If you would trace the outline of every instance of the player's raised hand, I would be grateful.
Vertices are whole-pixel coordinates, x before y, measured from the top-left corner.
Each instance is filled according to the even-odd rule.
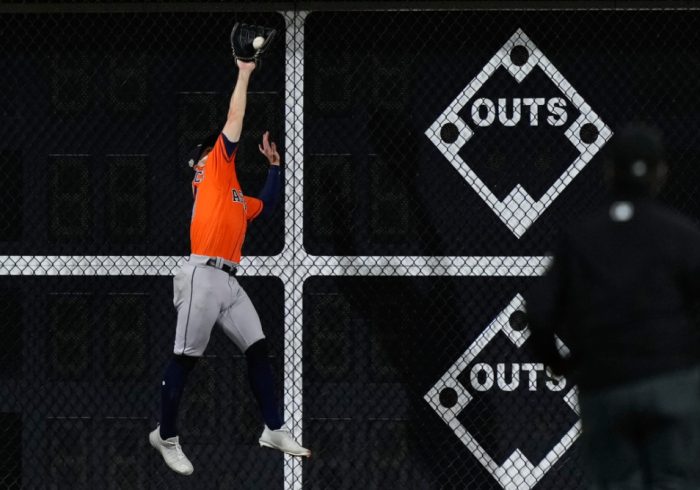
[[[276,143],[270,142],[269,137],[269,131],[266,131],[263,135],[262,143],[259,147],[260,152],[266,157],[271,165],[280,166],[280,156],[277,150]]]

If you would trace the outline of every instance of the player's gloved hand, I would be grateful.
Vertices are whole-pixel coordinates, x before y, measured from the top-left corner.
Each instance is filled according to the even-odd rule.
[[[233,28],[230,36],[232,50],[234,58],[241,61],[257,63],[265,53],[270,45],[276,34],[276,30],[262,26],[240,23],[236,23]],[[254,46],[254,39],[261,38],[260,44]]]
[[[275,166],[279,166],[281,161],[280,156],[277,150],[276,142],[270,142],[269,137],[269,131],[266,131],[263,135],[262,143],[259,147],[260,152],[266,157],[271,165]]]

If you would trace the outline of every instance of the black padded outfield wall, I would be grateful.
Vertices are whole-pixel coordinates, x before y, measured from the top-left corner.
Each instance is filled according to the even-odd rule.
[[[605,202],[600,168],[606,143],[621,123],[639,119],[657,124],[665,132],[672,172],[662,198],[695,218],[699,217],[697,151],[700,12],[693,10],[483,10],[401,11],[226,12],[222,4],[201,4],[171,12],[162,3],[137,13],[105,11],[0,14],[0,136],[0,488],[217,488],[324,489],[361,488],[580,489],[586,485],[579,456],[579,426],[575,386],[548,373],[528,349],[528,329],[521,295],[544,271],[559,228]],[[268,337],[288,426],[313,450],[313,458],[302,463],[257,446],[261,423],[246,381],[245,358],[217,329],[187,388],[181,416],[181,440],[196,469],[192,477],[176,477],[148,445],[147,434],[157,423],[160,377],[172,349],[175,316],[171,276],[188,250],[192,174],[183,157],[194,141],[221,125],[236,74],[227,36],[234,21],[265,23],[283,32],[253,79],[238,163],[243,189],[254,195],[265,179],[265,163],[255,144],[267,128],[284,151],[284,199],[272,218],[250,225],[240,280],[257,308]]]

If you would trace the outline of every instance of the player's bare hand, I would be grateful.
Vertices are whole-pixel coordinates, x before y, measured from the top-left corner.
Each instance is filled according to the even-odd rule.
[[[263,135],[262,143],[259,147],[260,152],[266,157],[271,165],[280,166],[280,156],[277,149],[276,143],[269,140],[269,131],[266,131]]]
[[[236,60],[237,67],[242,71],[251,73],[256,67],[256,64],[253,62],[245,62],[240,60]]]

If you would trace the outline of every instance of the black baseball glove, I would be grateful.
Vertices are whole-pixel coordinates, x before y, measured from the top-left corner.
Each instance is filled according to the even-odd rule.
[[[236,23],[233,28],[231,34],[231,43],[234,59],[246,62],[254,62],[257,64],[268,48],[275,37],[276,29],[268,28],[262,26],[240,23]],[[253,41],[257,37],[263,38],[262,45],[256,49],[253,45]]]

